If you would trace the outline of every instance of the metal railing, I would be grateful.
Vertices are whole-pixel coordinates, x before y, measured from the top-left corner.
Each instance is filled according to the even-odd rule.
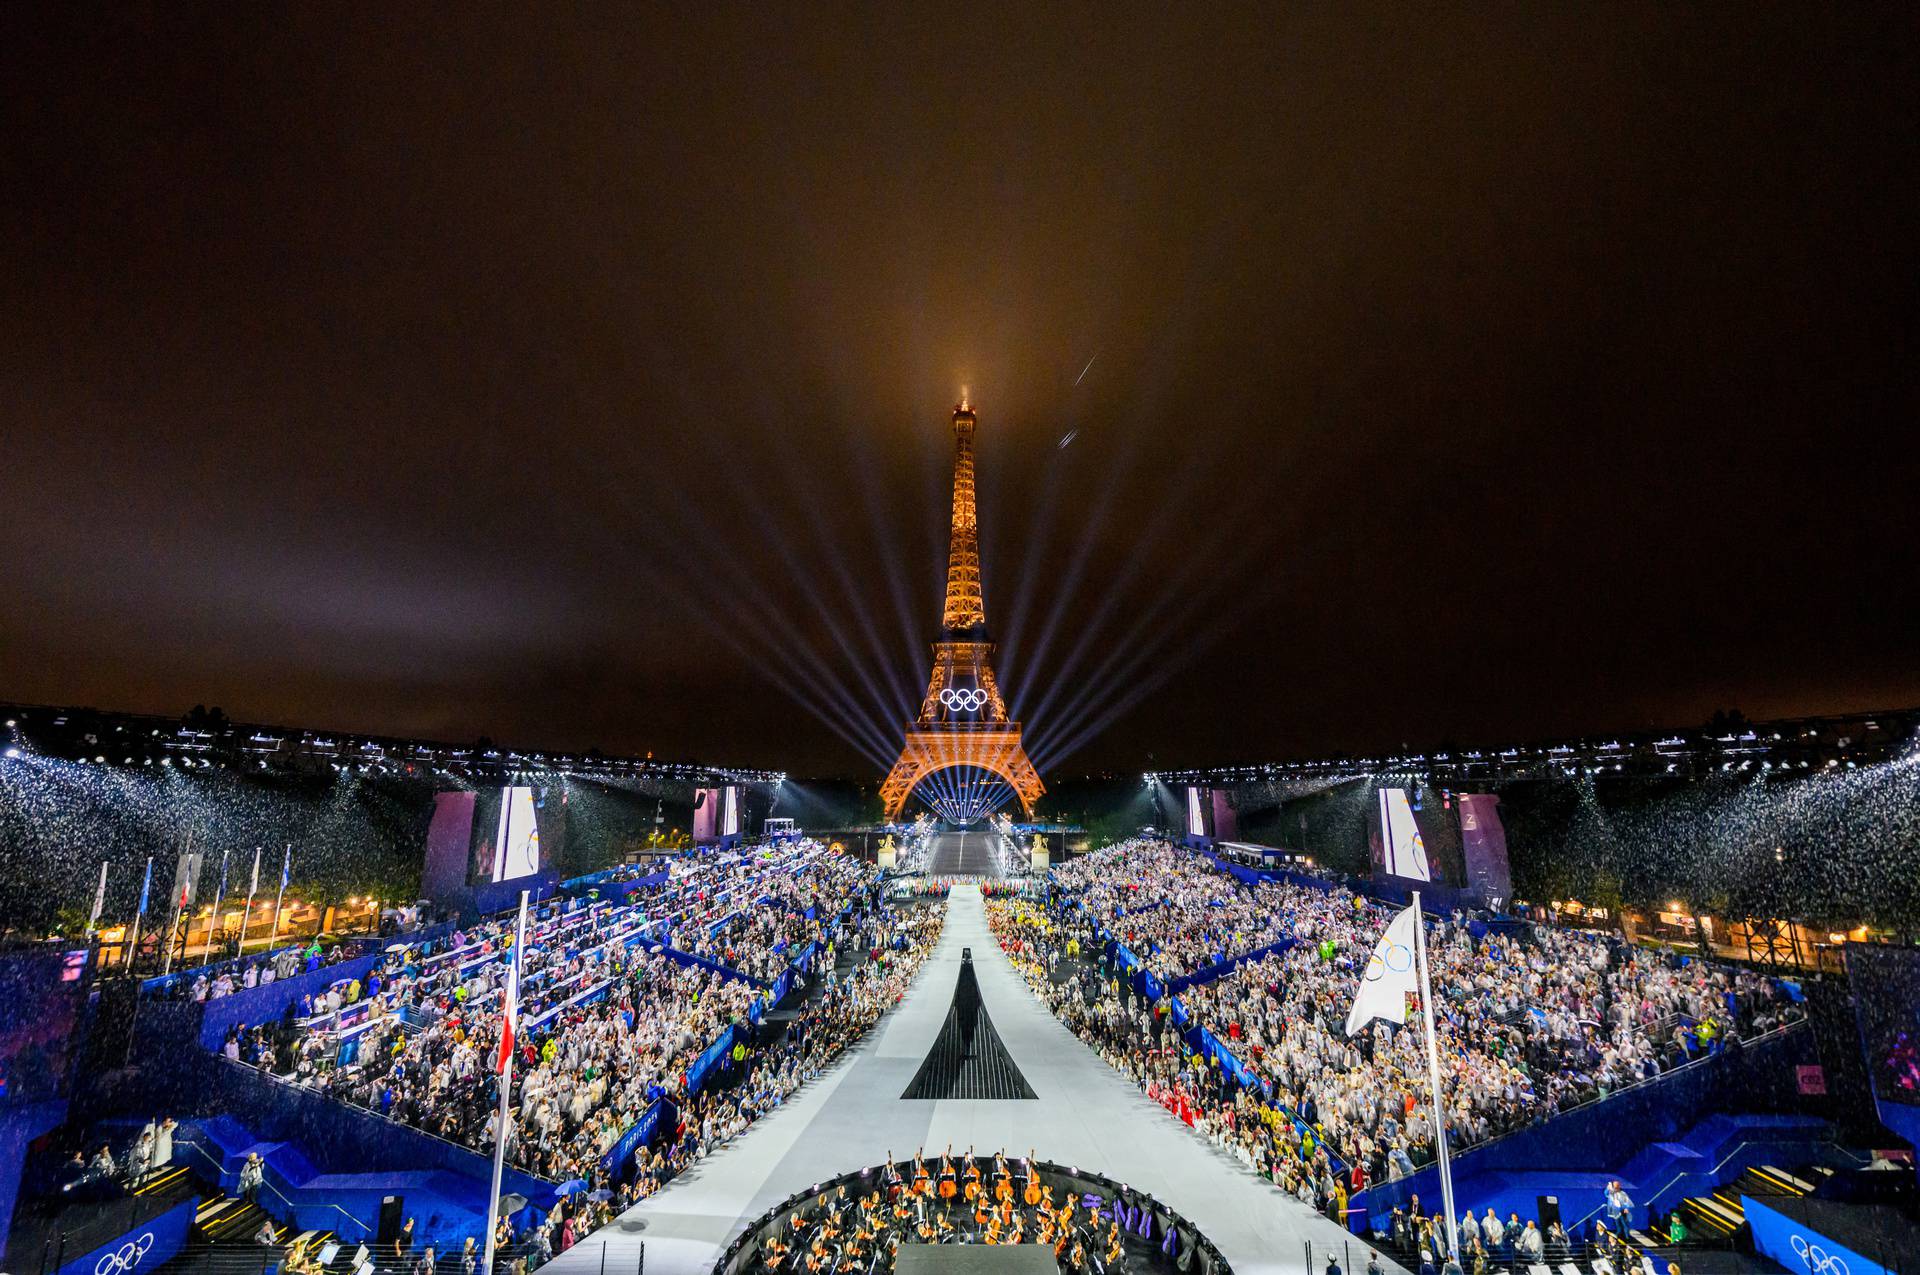
[[[336,1204],[316,1202],[299,1206],[270,1181],[263,1178],[259,1188],[275,1197],[285,1209],[285,1225],[299,1225],[293,1220],[297,1209],[301,1208],[330,1210],[346,1223],[359,1230],[360,1234],[353,1237],[357,1243],[376,1233],[377,1227]],[[222,1190],[226,1190],[223,1180],[226,1172],[219,1161],[196,1140],[176,1140],[175,1146],[185,1148],[195,1153],[205,1165],[209,1179]],[[335,1222],[329,1228],[344,1236],[348,1233],[340,1229],[341,1223]],[[272,1210],[261,1204],[262,1209],[277,1220],[281,1220]]]

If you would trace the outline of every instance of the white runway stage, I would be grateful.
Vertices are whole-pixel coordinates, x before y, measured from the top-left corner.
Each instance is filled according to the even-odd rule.
[[[1307,1241],[1313,1244],[1314,1275],[1322,1271],[1329,1248],[1341,1253],[1344,1270],[1365,1270],[1367,1245],[1256,1178],[1148,1099],[1074,1037],[1040,1004],[999,949],[987,927],[981,893],[971,885],[954,889],[941,942],[919,973],[906,1000],[836,1066],[734,1142],[557,1259],[552,1270],[581,1274],[601,1270],[603,1244],[607,1272],[634,1272],[644,1241],[646,1275],[705,1275],[733,1237],[782,1198],[831,1176],[894,1157],[908,1159],[916,1148],[1001,1149],[1093,1169],[1162,1198],[1212,1240],[1241,1275],[1302,1275]],[[951,1000],[963,948],[971,948],[984,1006],[1009,1051],[1038,1097],[1032,1101],[911,1101],[899,1099],[938,1033]]]

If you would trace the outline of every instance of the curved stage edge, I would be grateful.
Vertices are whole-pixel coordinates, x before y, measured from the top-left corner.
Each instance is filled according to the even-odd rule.
[[[1054,1199],[1074,1199],[1077,1209],[1093,1207],[1099,1215],[1097,1234],[1104,1238],[1111,1220],[1118,1220],[1126,1237],[1126,1257],[1112,1267],[1089,1260],[1080,1269],[1111,1272],[1186,1271],[1198,1275],[1231,1275],[1231,1265],[1197,1227],[1149,1192],[1137,1190],[1097,1172],[1037,1159],[1031,1162],[1040,1183],[1052,1189]],[[736,1237],[712,1268],[714,1275],[755,1275],[765,1269],[760,1261],[764,1240],[785,1230],[792,1215],[844,1190],[852,1203],[878,1190],[883,1194],[882,1212],[887,1212],[885,1165],[873,1165],[820,1182],[787,1197],[758,1218]],[[929,1242],[915,1238],[899,1246],[901,1254],[914,1247],[970,1248],[982,1253],[990,1248],[979,1239],[969,1205],[962,1208],[969,1215],[949,1240]],[[1031,1242],[1017,1247],[1043,1256],[1045,1270],[1067,1269],[1065,1262],[1057,1265],[1051,1251]],[[872,1264],[870,1259],[848,1269],[892,1271],[892,1263]],[[802,1256],[797,1253],[779,1268],[783,1271],[805,1270]]]

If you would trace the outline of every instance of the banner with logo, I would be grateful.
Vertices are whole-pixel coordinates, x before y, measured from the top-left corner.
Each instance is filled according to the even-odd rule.
[[[1751,1227],[1755,1251],[1799,1275],[1893,1275],[1892,1268],[1827,1235],[1781,1210],[1796,1206],[1783,1200],[1762,1200],[1742,1194],[1745,1215]],[[1912,1253],[1896,1249],[1883,1255],[1906,1260]]]
[[[132,1228],[112,1241],[64,1263],[55,1275],[131,1275],[156,1270],[179,1253],[186,1241],[199,1202],[197,1197],[189,1197],[166,1212]]]

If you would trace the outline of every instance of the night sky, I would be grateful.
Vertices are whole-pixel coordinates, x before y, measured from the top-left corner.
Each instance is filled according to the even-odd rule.
[[[174,713],[201,701],[245,720],[778,765],[799,773],[876,774],[923,687],[943,572],[949,413],[963,383],[978,407],[987,613],[1043,771],[1146,767],[1685,724],[1734,706],[1754,717],[1920,704],[1915,550],[1917,13],[1913,6],[1271,8],[1238,23],[1100,9],[729,6],[662,17],[641,6],[397,11],[386,6],[14,7],[1,22],[0,233],[0,698]]]

